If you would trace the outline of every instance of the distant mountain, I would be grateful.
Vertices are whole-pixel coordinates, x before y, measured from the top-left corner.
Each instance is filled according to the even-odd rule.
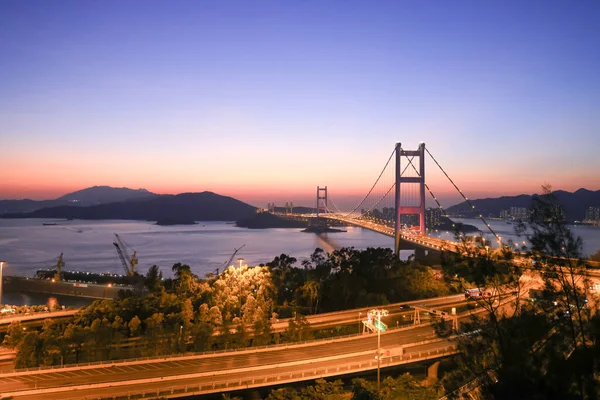
[[[86,206],[133,200],[158,196],[144,189],[115,188],[108,186],[94,186],[85,189],[67,194],[55,200],[58,201],[65,201],[71,203],[75,203]]]
[[[70,193],[58,198],[59,199],[36,201],[27,199],[23,200],[0,200],[0,214],[11,213],[26,213],[45,208],[65,205],[80,206],[87,206],[140,199],[158,196],[144,189],[115,188],[108,186],[95,186]]]
[[[177,195],[155,195],[149,198],[83,207],[79,206],[62,206],[46,208],[27,213],[14,213],[1,215],[5,218],[55,218],[96,220],[101,219],[122,219],[155,221],[164,220],[189,221],[233,221],[252,216],[256,213],[256,208],[233,198],[219,195],[211,192],[203,192],[201,193],[185,193]]]
[[[471,200],[477,211],[476,213],[466,202],[450,207],[446,210],[449,215],[454,216],[474,217],[480,214],[486,217],[499,217],[501,211],[516,207],[530,208],[534,198],[539,195],[523,195],[516,196],[505,196],[498,198],[491,198]],[[553,192],[557,200],[563,207],[568,221],[584,220],[586,211],[589,207],[600,207],[600,190],[596,191],[592,191],[582,188],[573,193],[559,190]]]

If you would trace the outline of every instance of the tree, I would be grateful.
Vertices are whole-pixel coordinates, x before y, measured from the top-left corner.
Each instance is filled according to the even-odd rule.
[[[25,329],[19,321],[13,321],[9,326],[7,332],[5,336],[2,344],[11,348],[16,348],[20,345],[23,340],[25,336]]]
[[[288,322],[288,328],[285,333],[286,340],[290,342],[295,342],[299,341],[308,340],[312,338],[310,334],[309,329],[310,325],[306,319],[306,317],[298,313],[297,313],[295,317]]]
[[[211,323],[209,313],[209,309],[207,304],[203,303],[200,307],[198,311],[198,316],[195,321],[193,328],[193,333],[192,337],[194,349],[195,351],[199,351],[208,350],[210,347],[212,342],[211,340],[215,325]]]
[[[463,334],[455,339],[460,350],[454,370],[444,378],[444,385],[449,392],[469,381],[478,380],[483,396],[498,399],[518,398],[537,399],[598,399],[598,388],[594,377],[598,372],[598,365],[594,362],[595,346],[591,339],[593,326],[585,300],[587,288],[584,269],[579,254],[581,243],[566,226],[561,209],[549,189],[545,188],[544,195],[535,200],[527,230],[523,224],[517,228],[518,233],[525,234],[532,245],[525,257],[511,254],[508,250],[499,251],[496,258],[480,247],[464,248],[463,257],[445,261],[446,273],[456,274],[480,288],[494,288],[496,293],[512,296],[513,303],[502,306],[495,296],[478,298],[477,302],[486,312],[480,316],[474,316],[470,322],[463,324]],[[529,284],[540,281],[548,297],[534,302],[524,302],[522,290],[525,281]],[[441,335],[447,333],[442,329],[438,329]],[[528,260],[534,261],[528,266]]]
[[[596,398],[599,394],[597,381],[594,374],[598,372],[598,365],[594,360],[590,349],[591,325],[590,321],[591,313],[588,304],[590,282],[581,255],[582,240],[574,235],[566,225],[564,210],[552,192],[551,187],[548,185],[543,187],[543,195],[535,198],[529,223],[530,233],[528,233],[523,225],[518,227],[520,233],[525,233],[531,245],[529,256],[534,260],[534,267],[543,281],[545,290],[551,292],[558,307],[558,314],[553,329],[568,342],[561,341],[562,354],[554,354],[563,363],[568,364],[577,359],[577,364],[572,366],[577,372],[576,376],[572,376],[577,385],[579,398]]]
[[[130,321],[128,325],[129,327],[130,334],[133,338],[139,334],[140,327],[141,325],[141,321],[137,315],[135,315]]]
[[[175,275],[176,281],[175,287],[178,294],[190,293],[194,290],[196,275],[192,274],[190,266],[181,263],[177,263],[172,266],[172,271]]]
[[[320,299],[321,284],[316,281],[308,281],[299,289],[302,296],[304,298],[308,305],[311,313],[316,313],[318,309],[319,297]]]
[[[165,289],[162,283],[162,279],[163,277],[162,273],[157,265],[152,265],[148,271],[145,278],[145,284],[149,291],[153,293],[159,293]]]

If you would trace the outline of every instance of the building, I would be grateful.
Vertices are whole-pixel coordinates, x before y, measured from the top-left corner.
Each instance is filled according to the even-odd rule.
[[[523,207],[509,207],[511,209],[501,210],[500,214],[500,218],[513,220],[517,220],[517,221],[521,220],[525,221],[529,219],[531,214],[530,209]]]
[[[428,208],[425,212],[425,216],[426,228],[429,229],[435,229],[441,225],[441,218],[443,214],[442,210],[439,208]]]
[[[586,211],[585,218],[585,222],[591,223],[595,223],[600,222],[600,207],[589,207]]]

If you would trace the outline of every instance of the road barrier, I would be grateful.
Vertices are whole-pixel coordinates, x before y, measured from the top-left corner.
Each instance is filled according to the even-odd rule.
[[[89,400],[102,398],[119,399],[127,399],[165,397],[169,398],[194,395],[215,393],[301,381],[372,370],[377,368],[377,360],[365,361],[339,365],[335,367],[314,367],[301,369],[285,373],[262,375],[240,379],[213,380],[211,384],[187,385],[169,386],[154,390],[145,389],[134,391],[127,391],[124,395],[105,397],[100,397],[96,395],[81,397]],[[204,372],[195,374],[181,375],[116,382],[109,382],[52,388],[30,389],[4,393],[0,395],[0,399],[16,397],[31,396],[52,393],[71,392],[71,394],[79,390],[95,390],[105,388],[115,388],[121,386],[141,385],[210,376],[225,375],[212,372]],[[389,357],[380,365],[383,368],[449,356],[457,352],[456,347],[451,344],[442,348],[432,350],[408,352],[401,355]],[[323,361],[360,355],[372,354],[371,350],[364,352],[327,357],[317,360],[313,359],[282,364],[274,364],[225,372],[231,373],[313,363],[317,361]]]

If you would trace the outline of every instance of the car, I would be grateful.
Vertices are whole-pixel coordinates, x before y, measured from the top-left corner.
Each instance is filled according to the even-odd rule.
[[[5,314],[13,314],[15,313],[15,309],[9,307],[5,307],[0,310],[0,313]]]
[[[438,310],[430,310],[430,314],[433,315],[441,316],[443,317],[448,315],[448,313],[444,311]]]

